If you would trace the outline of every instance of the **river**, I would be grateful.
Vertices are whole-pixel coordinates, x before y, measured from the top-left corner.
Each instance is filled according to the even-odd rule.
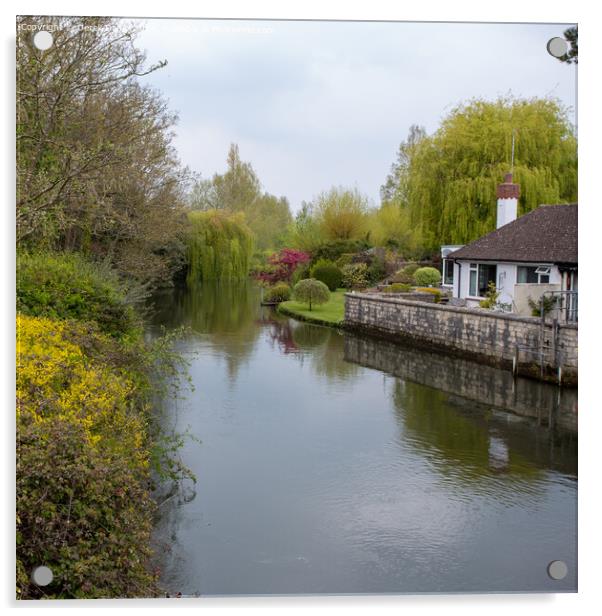
[[[182,400],[168,402],[167,425],[195,436],[181,448],[182,461],[198,476],[193,499],[189,491],[164,503],[156,531],[161,548],[162,585],[170,592],[191,595],[313,594],[438,592],[575,591],[577,584],[577,392],[524,379],[513,380],[506,371],[295,321],[259,305],[259,289],[247,283],[238,285],[207,286],[193,291],[178,289],[155,296],[151,332],[187,325],[191,331],[178,345],[191,361],[189,372],[195,389]],[[553,560],[565,561],[569,573],[562,581],[549,578],[546,566]]]

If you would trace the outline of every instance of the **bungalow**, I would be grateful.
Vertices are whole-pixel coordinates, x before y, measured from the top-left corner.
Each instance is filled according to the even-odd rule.
[[[500,294],[497,302],[507,310],[522,315],[531,315],[530,300],[538,302],[544,293],[561,296],[566,319],[576,319],[578,279],[577,223],[578,217],[578,204],[560,205],[542,205],[517,219],[517,208],[520,191],[519,185],[512,182],[512,174],[507,174],[504,182],[497,187],[497,229],[464,246],[445,254],[443,263],[444,273],[444,283],[453,288],[454,303],[477,306],[487,293],[489,284],[493,283]],[[442,247],[442,258],[444,249],[453,247]]]

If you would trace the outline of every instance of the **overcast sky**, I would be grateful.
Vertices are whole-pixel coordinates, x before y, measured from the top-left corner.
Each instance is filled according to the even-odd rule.
[[[249,21],[148,20],[137,44],[147,51],[149,62],[168,59],[168,66],[146,78],[169,98],[170,108],[180,114],[174,143],[184,164],[206,177],[223,172],[229,143],[239,143],[241,159],[251,162],[267,192],[288,197],[294,211],[300,204],[334,185],[355,186],[378,204],[379,189],[411,124],[421,124],[431,134],[454,106],[473,97],[492,99],[509,93],[523,97],[555,96],[570,108],[575,109],[575,67],[558,62],[546,52],[546,42],[554,36],[560,36],[569,25],[309,22]]]

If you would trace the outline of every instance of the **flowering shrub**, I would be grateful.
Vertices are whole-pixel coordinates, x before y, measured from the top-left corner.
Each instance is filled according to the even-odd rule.
[[[21,598],[56,597],[135,597],[156,595],[156,576],[147,569],[153,508],[149,487],[148,409],[138,394],[135,383],[142,377],[129,368],[115,341],[88,324],[19,315],[17,319],[17,574],[18,593]],[[30,582],[31,569],[42,564],[50,567],[54,575],[54,583],[42,590]]]
[[[367,271],[368,267],[366,263],[352,263],[347,265],[343,266],[342,271],[343,276],[342,281],[343,286],[347,288],[359,288],[367,286],[368,280]]]
[[[264,282],[271,284],[284,281],[290,283],[294,272],[299,267],[310,262],[310,255],[302,251],[288,248],[285,248],[269,257],[267,267],[256,274],[256,278]]]

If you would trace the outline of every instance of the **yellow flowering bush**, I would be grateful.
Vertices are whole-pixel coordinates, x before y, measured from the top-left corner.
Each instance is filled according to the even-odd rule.
[[[122,346],[87,323],[17,315],[17,549],[18,571],[27,572],[42,564],[50,567],[56,577],[51,589],[39,589],[23,574],[18,576],[18,593],[21,598],[54,597],[79,597],[150,596],[156,593],[156,576],[148,571],[149,545],[154,505],[150,497],[149,446],[147,419],[148,410],[136,386],[142,377],[127,363]]]

